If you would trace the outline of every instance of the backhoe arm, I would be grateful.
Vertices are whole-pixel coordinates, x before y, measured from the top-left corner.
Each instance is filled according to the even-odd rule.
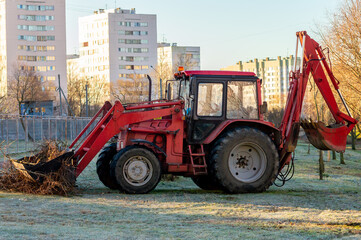
[[[297,38],[297,43],[295,63],[295,69],[290,74],[290,87],[284,115],[279,129],[282,135],[281,150],[281,167],[289,161],[292,153],[296,147],[300,124],[303,127],[310,142],[317,148],[323,150],[334,150],[342,153],[346,147],[346,138],[357,122],[351,115],[343,98],[339,89],[338,82],[334,76],[318,43],[307,35],[306,31],[296,32]],[[327,105],[336,123],[330,127],[321,122],[310,122],[304,121],[300,122],[303,101],[308,81],[310,74],[312,74],[313,78]],[[349,114],[348,116],[340,110],[338,106],[328,81],[327,76],[338,93]],[[297,62],[298,43],[300,43],[302,48],[301,65],[300,70],[296,70]]]

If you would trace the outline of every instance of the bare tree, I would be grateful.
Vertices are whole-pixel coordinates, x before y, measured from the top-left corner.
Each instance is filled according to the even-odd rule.
[[[50,100],[50,94],[49,89],[41,80],[41,75],[33,69],[33,67],[16,63],[13,67],[11,75],[9,76],[8,87],[8,96],[16,101],[18,107],[18,111],[19,115],[22,115],[21,108],[21,104],[27,101],[33,101]]]
[[[92,107],[89,108],[89,116],[93,115],[103,104],[104,100],[108,98],[109,94],[106,81],[98,76],[94,76],[90,77],[86,76],[79,71],[76,64],[72,63],[68,63],[67,68],[67,78],[68,100],[69,106],[76,116],[85,116],[86,110],[86,87],[88,91],[88,105]]]
[[[37,101],[46,100],[50,100],[50,95],[49,88],[45,86],[41,80],[41,75],[35,71],[33,67],[18,63],[13,65],[11,76],[10,74],[9,77],[8,86],[7,90],[8,96],[11,100],[17,102],[17,107],[18,113],[21,117],[27,109],[22,113],[21,105],[27,101],[33,102]],[[19,118],[23,128],[25,129],[23,118]],[[29,139],[33,141],[33,139],[29,134]]]
[[[154,85],[155,87],[155,92],[159,93],[159,96],[162,95],[164,97],[165,90],[166,86],[166,81],[174,78],[173,77],[174,72],[172,68],[171,63],[166,59],[169,59],[167,55],[164,51],[164,48],[163,51],[158,54],[158,63],[156,69],[157,75],[160,75],[156,77],[162,79],[162,93],[161,95],[160,93],[160,82],[158,81],[156,81]]]
[[[134,103],[148,100],[149,92],[149,86],[148,81],[144,78],[143,78],[138,75],[133,75],[133,77],[129,80],[119,80],[115,83],[111,83],[110,92],[112,97],[120,101],[124,104],[129,103]]]

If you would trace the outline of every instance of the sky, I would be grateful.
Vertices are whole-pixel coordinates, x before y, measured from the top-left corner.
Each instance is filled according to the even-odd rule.
[[[279,56],[285,57],[294,54],[296,45],[295,32],[305,30],[317,41],[317,26],[327,26],[330,15],[337,11],[340,6],[341,0],[304,0],[300,1],[288,0],[225,0],[221,1],[211,0],[184,0],[180,1],[160,0],[66,0],[67,9],[67,53],[72,54],[78,52],[78,17],[92,15],[94,10],[101,9],[111,9],[116,6],[125,9],[136,8],[136,13],[143,14],[157,14],[157,22],[158,42],[164,41],[172,43],[178,43],[178,46],[200,46],[201,52],[201,70],[218,70],[223,67],[235,64],[239,61],[247,61],[257,58],[261,59],[266,57],[275,58]]]

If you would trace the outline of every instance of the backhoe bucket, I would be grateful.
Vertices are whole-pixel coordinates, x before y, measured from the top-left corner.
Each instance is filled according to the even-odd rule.
[[[304,130],[306,134],[308,139],[312,145],[318,149],[323,150],[332,150],[338,152],[344,152],[346,148],[346,144],[347,136],[349,133],[349,128],[345,125],[339,124],[335,124],[330,126],[326,126],[323,122],[313,122],[312,120],[308,121],[306,120],[302,120],[301,125]]]
[[[39,182],[43,182],[44,178],[54,172],[56,172],[62,167],[64,163],[72,168],[74,173],[69,173],[69,178],[75,178],[75,169],[73,161],[74,152],[68,152],[61,155],[49,161],[45,162],[40,162],[36,164],[29,163],[39,158],[35,155],[30,157],[25,157],[21,159],[15,160],[11,160],[11,162],[15,168],[19,171],[26,177],[31,180]]]

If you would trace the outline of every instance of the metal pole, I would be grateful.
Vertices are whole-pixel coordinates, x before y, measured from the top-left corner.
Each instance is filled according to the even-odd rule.
[[[59,104],[60,110],[60,116],[62,116],[62,107],[61,92],[60,78],[60,74],[58,74],[58,78],[59,92],[59,98],[60,106]]]
[[[302,75],[303,71],[303,65],[304,55],[305,43],[306,39],[306,35],[303,36],[302,52],[301,55],[302,53],[301,59],[300,72]]]
[[[163,99],[162,92],[163,92],[162,87],[162,80],[160,77],[160,99]]]
[[[346,110],[350,117],[353,117],[350,111],[346,102],[343,97],[343,95],[342,95],[340,90],[338,88],[337,91],[346,109]]]
[[[86,117],[88,117],[88,84],[85,85],[86,100]]]

